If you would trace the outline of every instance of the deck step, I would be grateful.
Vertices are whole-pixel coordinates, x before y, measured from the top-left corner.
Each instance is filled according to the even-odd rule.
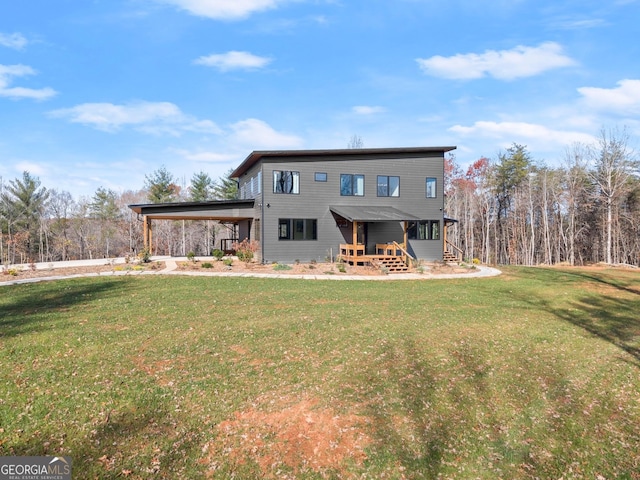
[[[404,262],[401,257],[391,256],[376,256],[371,263],[378,268],[386,272],[391,273],[402,273],[408,271],[408,267]]]
[[[458,257],[449,252],[444,252],[443,257],[443,261],[446,262],[453,262],[455,263],[459,261]]]

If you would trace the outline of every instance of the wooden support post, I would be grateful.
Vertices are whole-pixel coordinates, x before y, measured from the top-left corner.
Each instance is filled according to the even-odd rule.
[[[152,253],[153,235],[151,218],[148,216],[143,216],[143,238],[144,248],[148,250],[150,254]]]
[[[408,221],[404,221],[404,232],[403,239],[404,247],[407,251],[408,249]]]
[[[148,246],[150,255],[153,255],[153,235],[152,222],[150,217],[148,217],[148,238],[149,244]]]
[[[447,250],[447,225],[445,221],[443,221],[443,252],[446,252]]]
[[[149,246],[149,223],[147,215],[143,216],[143,248],[148,250]]]
[[[358,226],[358,222],[353,220],[352,244],[353,242],[354,248],[357,246],[358,242],[358,232],[357,230]]]

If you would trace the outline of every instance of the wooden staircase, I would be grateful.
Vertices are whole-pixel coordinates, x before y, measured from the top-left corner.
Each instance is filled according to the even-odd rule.
[[[459,258],[455,255],[447,251],[445,251],[443,255],[443,261],[446,263],[455,263],[459,262]]]
[[[403,273],[408,271],[408,268],[402,257],[396,256],[374,256],[369,259],[372,265],[378,268],[386,273]]]

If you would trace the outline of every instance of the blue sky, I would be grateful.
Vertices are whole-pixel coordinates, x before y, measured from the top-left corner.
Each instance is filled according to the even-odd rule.
[[[602,129],[627,128],[633,140],[640,135],[640,0],[579,1],[513,0],[175,0],[23,0],[5,3],[0,10],[0,176],[5,183],[27,171],[39,177],[45,187],[69,191],[74,197],[91,196],[99,186],[119,192],[143,188],[145,176],[163,165],[186,185],[195,172],[206,171],[214,180],[239,164],[252,150],[326,148],[346,148],[352,136],[359,135],[365,147],[439,146],[456,145],[456,158],[463,166],[483,156],[493,158],[514,142],[527,146],[534,158],[552,166],[561,163],[569,144],[594,142]]]

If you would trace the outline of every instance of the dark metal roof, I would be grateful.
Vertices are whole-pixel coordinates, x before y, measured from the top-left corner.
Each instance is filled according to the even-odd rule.
[[[184,219],[205,219],[230,221],[244,219],[253,218],[254,199],[246,200],[229,200],[198,202],[180,202],[157,204],[136,204],[128,205],[128,207],[138,214],[146,215],[158,219],[171,219],[175,220]]]
[[[330,206],[331,211],[351,222],[356,221],[375,222],[398,221],[414,221],[419,220],[419,218],[392,207],[370,206]]]
[[[238,178],[259,161],[264,158],[289,157],[315,157],[338,156],[389,155],[420,155],[430,153],[444,153],[456,149],[456,146],[438,146],[436,147],[417,147],[395,148],[365,148],[333,149],[303,150],[283,150],[261,151],[253,151],[230,175],[231,178]]]

